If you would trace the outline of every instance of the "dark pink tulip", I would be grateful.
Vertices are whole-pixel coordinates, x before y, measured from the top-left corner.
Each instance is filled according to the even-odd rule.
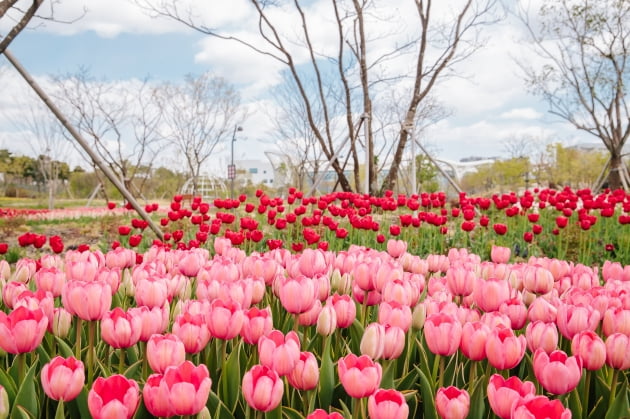
[[[470,409],[470,397],[467,391],[463,389],[459,389],[453,386],[443,388],[439,388],[436,393],[435,401],[435,405],[437,412],[442,419],[463,419],[467,417]]]
[[[493,412],[502,419],[510,419],[512,407],[520,400],[535,395],[536,389],[534,383],[527,381],[521,381],[518,377],[514,376],[505,379],[499,374],[495,374],[490,377],[487,389],[487,397]]]
[[[41,372],[41,378],[42,386],[46,395],[52,399],[57,400],[69,401],[75,399],[79,394],[83,387],[85,378],[83,362],[72,357],[65,359],[59,356],[53,358],[50,362],[44,365]]]
[[[300,357],[293,370],[287,377],[290,384],[295,388],[299,390],[311,390],[315,388],[319,381],[319,369],[317,360],[312,352],[301,352]]]
[[[362,398],[373,394],[379,386],[382,378],[382,368],[380,364],[374,361],[366,355],[358,357],[352,353],[339,359],[338,364],[338,375],[342,385],[347,394],[354,398]]]
[[[100,419],[119,418],[130,419],[135,413],[139,404],[139,387],[136,381],[117,374],[106,378],[98,377],[95,381],[92,388],[88,394],[88,407],[93,419]]]
[[[110,308],[112,301],[111,285],[104,281],[89,281],[73,280],[65,283],[62,292],[62,301],[65,308],[71,313],[84,320],[89,321],[100,320]]]
[[[512,408],[511,419],[535,419],[539,418],[552,419],[571,419],[572,415],[570,410],[564,407],[561,401],[557,399],[553,400],[549,400],[546,396],[541,396],[543,395],[520,399]]]
[[[157,373],[164,373],[169,366],[177,366],[185,361],[186,353],[183,342],[174,334],[167,334],[165,335],[155,334],[148,340],[145,355],[152,370]]]
[[[305,419],[344,419],[344,418],[340,413],[336,412],[329,413],[322,409],[316,409],[316,410],[309,414]]]
[[[150,413],[156,416],[170,417],[176,415],[196,415],[205,407],[211,388],[211,381],[207,367],[203,365],[195,366],[191,361],[186,361],[177,366],[169,366],[163,374],[154,374],[149,376],[143,390],[143,397],[144,403]]]
[[[460,349],[466,357],[474,361],[479,361],[486,358],[485,346],[488,335],[491,329],[486,325],[478,321],[474,322],[465,322],[462,329],[462,335],[460,345]]]
[[[540,348],[549,353],[557,349],[559,337],[555,323],[546,323],[538,320],[528,323],[525,334],[528,348],[532,353]]]
[[[256,365],[244,374],[242,385],[242,390],[244,398],[250,407],[260,411],[267,412],[275,409],[281,402],[284,390],[283,381],[274,370],[262,365]]]
[[[395,389],[379,389],[373,394],[369,396],[368,403],[368,412],[370,419],[406,419],[409,415],[409,408],[403,394]]]
[[[100,324],[101,330],[101,336],[104,341],[115,349],[128,348],[136,344],[139,340],[142,330],[142,319],[132,311],[126,312],[117,306],[114,310],[106,312],[102,319]]]
[[[281,376],[290,374],[298,361],[300,356],[300,343],[298,335],[292,331],[287,333],[286,336],[279,330],[273,330],[266,335],[261,337],[258,342],[258,352],[261,365],[271,368]]]
[[[515,336],[511,328],[505,327],[500,325],[491,330],[486,343],[486,355],[489,362],[492,366],[500,370],[513,368],[520,363],[524,355],[526,347],[526,339],[524,335]]]
[[[452,355],[457,351],[461,341],[462,331],[462,325],[453,315],[442,313],[430,314],[426,319],[424,326],[424,335],[428,346],[432,353],[439,355],[446,356]]]
[[[614,369],[625,370],[630,368],[630,352],[628,348],[630,345],[630,337],[621,333],[614,333],[607,337],[605,342],[606,348],[606,364]]]
[[[19,307],[11,311],[8,316],[4,312],[0,312],[0,348],[9,353],[14,354],[28,353],[34,350],[42,341],[48,325],[48,319],[42,309],[31,310],[25,307]]]
[[[588,370],[594,371],[600,369],[604,364],[606,360],[606,345],[599,335],[592,331],[582,331],[573,336],[571,347],[571,351],[573,355],[581,358],[583,362],[583,366]]]
[[[271,315],[271,311],[269,307],[261,310],[256,307],[252,307],[244,312],[244,321],[240,333],[241,336],[246,343],[257,345],[260,338],[271,331],[273,327],[273,324]]]
[[[540,382],[544,389],[553,394],[561,395],[572,391],[578,384],[582,374],[582,361],[580,357],[572,356],[568,356],[562,351],[556,350],[548,354],[542,349],[538,349],[534,354],[532,363],[536,378]]]

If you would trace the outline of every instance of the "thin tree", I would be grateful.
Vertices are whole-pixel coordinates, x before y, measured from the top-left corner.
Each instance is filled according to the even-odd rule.
[[[213,154],[217,145],[231,141],[234,130],[244,121],[245,114],[240,108],[240,96],[231,85],[221,78],[212,76],[209,72],[199,76],[187,75],[184,82],[180,84],[166,83],[160,87],[160,104],[164,117],[161,134],[175,149],[183,155],[191,178],[193,182],[193,190],[196,194],[198,187],[198,180],[203,166]]]
[[[623,165],[623,148],[630,134],[630,112],[627,102],[627,87],[630,75],[630,2],[618,0],[545,0],[539,10],[533,12],[527,7],[517,8],[516,14],[527,30],[534,50],[544,62],[537,67],[521,62],[526,81],[534,93],[543,97],[548,104],[550,113],[569,122],[579,130],[589,133],[602,141],[610,154],[608,180],[609,186],[614,189],[621,187],[623,182],[621,171],[625,172]]]
[[[285,66],[296,86],[297,95],[304,104],[306,121],[326,159],[330,162],[342,190],[353,190],[352,183],[345,173],[345,166],[337,151],[347,141],[350,149],[349,157],[353,167],[355,188],[360,185],[362,150],[358,143],[361,139],[369,151],[367,161],[370,193],[397,188],[398,172],[409,137],[406,127],[415,123],[417,113],[438,82],[450,73],[455,64],[467,58],[483,44],[479,34],[481,26],[496,21],[495,8],[498,0],[454,0],[450,1],[410,0],[399,10],[392,8],[390,2],[370,0],[335,0],[324,2],[249,0],[257,21],[258,38],[253,40],[214,28],[208,23],[200,22],[194,10],[175,0],[135,0],[155,16],[166,16],[208,35],[242,45]],[[405,92],[405,111],[386,122],[377,113],[388,93],[393,87]],[[392,155],[379,188],[377,182],[377,150],[392,149]],[[382,126],[395,127],[394,134],[386,140],[387,144],[375,145],[374,131]],[[334,22],[328,34],[335,33],[334,41],[321,42],[315,35],[323,21]],[[321,10],[326,4],[328,15],[316,22],[309,8],[318,6]],[[392,22],[402,22],[414,12],[418,18],[410,27]],[[287,21],[298,22],[296,26],[286,25]],[[360,120],[363,129],[355,130]],[[388,24],[388,30],[379,29]]]

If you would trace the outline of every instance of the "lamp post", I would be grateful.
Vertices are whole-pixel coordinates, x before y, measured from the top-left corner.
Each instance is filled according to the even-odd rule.
[[[234,199],[234,180],[236,175],[236,171],[234,163],[234,144],[236,140],[236,131],[243,131],[242,127],[238,125],[235,125],[231,142],[231,163],[228,169],[228,176],[230,180],[230,199]]]

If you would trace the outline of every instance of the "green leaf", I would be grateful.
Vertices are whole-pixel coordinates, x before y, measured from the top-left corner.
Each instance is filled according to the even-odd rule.
[[[207,402],[207,406],[210,412],[214,412],[212,417],[215,419],[234,419],[234,416],[221,400],[218,397],[216,393],[210,391],[209,397]]]
[[[326,338],[322,355],[320,373],[320,379],[318,384],[319,396],[319,407],[325,407],[330,406],[335,385],[335,379],[334,366],[330,354],[331,338]]]
[[[16,406],[13,410],[11,415],[11,419],[35,419],[35,417],[31,416],[28,411],[27,411],[21,406]]]
[[[16,418],[23,413],[22,412],[18,413],[21,407],[28,416],[26,417],[39,418],[39,408],[34,376],[35,376],[35,371],[37,367],[36,361],[29,369],[25,376],[24,380],[21,384],[17,392],[12,411],[11,418]]]
[[[470,410],[469,417],[474,418],[481,418],[485,417],[486,403],[485,405],[486,388],[481,384],[485,381],[485,377],[480,377],[477,381],[472,392],[470,400]],[[472,367],[476,367],[474,364]]]
[[[46,350],[43,345],[39,345],[36,349],[37,354],[42,366],[47,363],[50,362],[50,356]]]
[[[12,406],[17,392],[17,387],[13,378],[2,368],[0,368],[0,384],[4,387],[7,392],[10,404]]]
[[[572,413],[573,417],[577,417],[581,416],[581,413],[583,408],[579,393],[577,388],[570,392],[568,400],[568,406]]]
[[[395,388],[401,391],[410,389],[414,386],[417,381],[418,373],[416,369],[413,369],[405,376],[395,380]]]
[[[267,412],[265,415],[265,419],[282,419],[283,413],[283,406],[280,404],[279,406],[271,411]]]
[[[85,385],[78,396],[78,397],[71,401],[67,402],[67,407],[70,412],[70,417],[75,418],[87,418],[91,417],[88,406],[87,402],[88,396],[88,391]]]
[[[56,336],[55,335],[55,339],[57,343],[57,347],[60,354],[65,358],[74,357],[75,355],[74,351],[68,345],[65,341],[60,338]]]
[[[347,418],[350,417],[352,417],[352,414],[350,410],[346,404],[341,400],[340,399],[340,403],[342,407],[343,412],[343,416]]]
[[[139,372],[141,368],[143,360],[138,360],[138,361],[129,366],[125,372],[123,374],[126,378],[131,379],[139,380],[140,377]]]
[[[430,381],[427,377],[418,366],[415,366],[419,374],[420,382],[420,388],[422,396],[422,402],[424,414],[424,418],[429,419],[437,419],[436,411],[435,406],[435,396],[433,392],[433,387]]]
[[[64,403],[61,399],[58,403],[55,416],[55,419],[65,419]]]
[[[221,372],[220,383],[221,398],[232,413],[236,412],[235,411],[239,395],[241,394],[240,385],[242,378],[240,366],[240,359],[241,343],[239,343],[233,351],[229,355],[227,360],[223,363],[223,367]]]
[[[296,410],[286,406],[284,406],[282,410],[282,414],[284,418],[291,419],[304,419],[304,417],[301,413]]]
[[[611,405],[610,405],[606,414],[605,419],[613,419],[626,418],[630,416],[630,406],[628,400],[628,394],[626,385],[621,385],[619,391]]]

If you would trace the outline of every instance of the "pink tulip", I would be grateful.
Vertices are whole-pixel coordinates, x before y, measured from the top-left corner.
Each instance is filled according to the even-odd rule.
[[[49,268],[42,268],[35,273],[35,281],[38,290],[48,291],[52,293],[54,297],[62,296],[61,295],[66,279],[65,273],[56,267],[51,267]]]
[[[550,400],[545,396],[540,395],[521,399],[515,403],[512,409],[511,418],[514,419],[535,419],[539,418],[552,419],[571,419],[572,416],[571,411],[563,406],[561,401],[557,399],[553,400]]]
[[[292,331],[287,333],[286,336],[279,330],[273,330],[266,335],[261,337],[258,342],[258,349],[260,364],[272,369],[282,377],[291,373],[299,359],[300,355],[300,343],[298,335]]]
[[[244,320],[243,312],[239,304],[231,300],[225,301],[218,299],[211,302],[210,309],[206,315],[206,321],[210,332],[213,337],[224,340],[231,340],[239,334],[242,328]]]
[[[375,362],[369,357],[365,355],[358,357],[352,353],[338,360],[338,375],[342,385],[347,394],[354,398],[362,398],[373,394],[379,386],[382,378],[382,368],[380,364]]]
[[[117,306],[114,310],[106,312],[102,319],[100,324],[101,328],[101,336],[105,342],[114,348],[118,349],[123,348],[128,348],[136,344],[139,340],[142,329],[142,319],[131,311],[126,312]]]
[[[600,316],[599,312],[590,306],[578,306],[566,304],[561,304],[558,309],[556,321],[559,330],[564,337],[570,340],[576,334],[582,331],[587,330],[595,331],[599,324]]]
[[[535,395],[536,389],[534,383],[527,381],[522,381],[515,376],[505,379],[499,374],[493,374],[490,378],[487,389],[487,397],[493,412],[502,419],[510,419],[512,408],[518,401]]]
[[[16,263],[15,267],[15,271],[11,277],[11,281],[19,282],[24,283],[28,283],[35,273],[37,268],[34,260],[27,258],[20,258]]]
[[[112,299],[111,287],[106,281],[89,281],[74,280],[65,282],[62,293],[62,302],[65,308],[72,314],[84,320],[89,321],[100,320],[111,307]]]
[[[473,297],[475,304],[485,312],[489,312],[498,310],[502,303],[506,301],[510,298],[511,288],[509,282],[503,279],[502,279],[492,277],[485,280],[481,279],[477,279],[474,286]]]
[[[378,292],[382,292],[385,286],[389,281],[398,280],[402,280],[404,273],[401,265],[397,263],[390,260],[387,260],[380,263],[377,268],[374,277],[374,287]]]
[[[549,293],[554,288],[554,278],[552,273],[548,270],[539,266],[530,266],[532,265],[526,267],[522,272],[522,279],[523,287],[528,291],[535,294],[540,294],[540,295]]]
[[[539,297],[534,300],[531,304],[528,309],[528,319],[532,322],[539,320],[547,323],[551,322],[555,322],[557,317],[557,308],[550,302],[545,298]]]
[[[516,298],[512,298],[505,301],[500,305],[499,310],[500,313],[507,315],[510,320],[510,327],[514,330],[519,330],[523,328],[527,320],[527,316],[528,310],[526,306],[520,297]]]
[[[315,325],[323,308],[320,300],[316,299],[312,307],[306,312],[302,313],[297,316],[298,325],[306,327]]]
[[[98,271],[99,267],[97,259],[93,258],[91,258],[84,260],[67,260],[65,266],[67,281],[83,281],[90,282],[94,280]]]
[[[72,357],[65,359],[59,356],[53,358],[50,362],[44,365],[41,372],[41,380],[44,391],[49,398],[56,400],[69,401],[75,399],[79,394],[83,388],[85,378],[83,362]]]
[[[303,275],[293,278],[275,279],[279,282],[279,298],[285,310],[292,314],[298,314],[306,312],[313,306],[318,295],[317,283],[312,279]]]
[[[491,249],[491,258],[492,262],[497,263],[508,263],[511,253],[511,248],[493,245]]]
[[[486,325],[478,321],[476,322],[465,322],[462,329],[462,335],[460,345],[460,349],[466,357],[474,361],[479,361],[486,358],[485,345],[486,341],[491,329]]]
[[[387,251],[390,256],[394,258],[398,258],[402,256],[406,252],[407,248],[407,242],[403,240],[389,239],[387,242]]]
[[[626,309],[621,307],[612,307],[607,309],[604,313],[602,324],[602,330],[605,336],[608,336],[614,333],[622,333],[630,336],[630,309]]]
[[[9,308],[12,309],[14,305],[14,300],[23,292],[28,290],[27,284],[17,281],[10,281],[5,284],[2,288],[2,295],[4,304]]]
[[[146,350],[146,358],[152,370],[157,373],[164,373],[169,366],[178,366],[185,361],[186,353],[183,342],[174,334],[167,334],[165,335],[155,334],[148,340]]]
[[[312,352],[301,352],[300,357],[293,370],[287,377],[290,384],[296,389],[305,391],[314,389],[317,385],[319,381],[319,369],[317,360]]]
[[[409,415],[409,408],[403,394],[395,389],[379,389],[373,394],[369,396],[368,403],[368,412],[370,419],[406,419]]]
[[[381,294],[374,289],[370,291],[365,292],[354,280],[352,288],[352,296],[355,301],[360,304],[363,304],[365,299],[367,305],[371,306],[379,304],[381,300]]]
[[[353,286],[358,288],[357,292],[372,291],[375,289],[375,271],[371,265],[366,262],[359,262],[354,265],[352,273],[353,281]]]
[[[143,399],[148,411],[155,416],[167,417],[177,415],[196,415],[205,407],[211,388],[211,381],[207,367],[203,365],[195,366],[191,361],[186,361],[177,366],[169,366],[163,374],[153,374],[149,376],[143,389]]]
[[[412,316],[411,308],[406,305],[402,305],[396,302],[380,302],[378,313],[378,322],[382,324],[387,324],[399,327],[405,332],[407,332],[411,326]]]
[[[48,326],[49,330],[53,319],[54,305],[54,301],[52,293],[40,290],[33,292],[28,289],[17,296],[14,300],[14,309],[22,306],[31,310],[35,310],[41,308],[48,320]]]
[[[188,277],[196,277],[198,273],[202,268],[208,259],[207,251],[204,252],[202,249],[192,249],[192,250],[181,252],[180,257],[177,263],[177,267],[182,274]]]
[[[573,338],[571,344],[571,351],[573,355],[582,358],[584,368],[592,371],[599,370],[604,364],[606,360],[606,346],[603,340],[594,331],[584,331],[576,334]]]
[[[170,309],[167,302],[163,307],[156,307],[150,308],[146,306],[132,307],[127,311],[133,314],[133,316],[141,318],[141,332],[139,340],[146,343],[153,334],[160,334],[167,330],[169,323]]]
[[[472,294],[474,285],[476,279],[476,275],[474,271],[462,266],[454,266],[447,269],[445,277],[448,288],[454,296],[467,296]]]
[[[136,262],[136,253],[133,249],[124,248],[122,246],[110,251],[105,254],[105,265],[109,268],[119,268],[121,269],[130,268],[134,266]]]
[[[533,360],[533,367],[536,378],[540,382],[544,389],[553,394],[561,395],[572,391],[578,384],[582,374],[582,362],[581,357],[569,356],[561,350],[556,350],[548,354],[543,349],[539,349],[534,353]]]
[[[317,319],[316,326],[317,333],[323,336],[328,336],[334,333],[336,329],[337,325],[337,315],[334,306],[330,304],[326,304],[319,312]]]
[[[382,356],[383,359],[388,360],[395,359],[399,357],[402,353],[404,349],[405,345],[405,332],[400,328],[396,326],[390,326],[388,323],[385,327],[384,346]]]
[[[256,365],[244,374],[242,385],[242,390],[244,398],[250,407],[259,411],[268,412],[275,409],[281,402],[284,390],[283,382],[275,371],[263,365]]]
[[[391,302],[396,302],[402,305],[412,306],[416,304],[419,298],[421,291],[424,287],[424,278],[418,275],[414,275],[407,278],[390,280],[385,283],[382,290],[382,301]],[[402,276],[406,276],[404,272]]]
[[[540,348],[549,353],[557,349],[559,337],[555,323],[547,323],[537,320],[528,324],[527,326],[525,335],[528,349],[533,353]]]
[[[261,310],[256,307],[252,307],[244,312],[244,319],[240,334],[244,341],[249,344],[257,345],[260,338],[271,331],[273,327],[270,307]]]
[[[9,353],[14,354],[29,353],[39,346],[42,341],[48,325],[48,319],[45,315],[42,309],[31,310],[25,307],[19,307],[11,311],[8,316],[4,312],[0,312],[0,348]]]
[[[88,394],[88,407],[91,414],[94,419],[123,418],[129,419],[133,416],[139,404],[139,387],[136,381],[128,379],[122,375],[115,374],[106,378],[98,377],[95,381],[92,388]]]
[[[462,330],[462,325],[454,316],[442,313],[430,314],[426,319],[424,326],[424,335],[430,351],[435,354],[445,356],[453,355],[457,350],[461,342]]]
[[[369,324],[365,329],[360,342],[360,351],[362,355],[366,355],[373,359],[378,359],[382,357],[385,343],[385,328],[382,324],[374,322]]]
[[[71,327],[72,321],[72,315],[66,310],[62,307],[54,308],[53,313],[53,319],[52,324],[49,324],[48,330],[52,332],[54,336],[62,338],[66,338],[68,335]]]
[[[630,336],[620,333],[614,333],[607,337],[605,342],[606,350],[606,364],[614,369],[625,370],[630,368],[630,352],[628,348],[630,344]]]
[[[500,325],[494,328],[488,336],[485,348],[488,361],[494,367],[500,370],[513,368],[520,363],[524,355],[526,346],[526,339],[524,335],[515,336],[511,328],[505,327]]]
[[[191,314],[186,312],[176,317],[172,327],[172,333],[176,335],[184,344],[186,353],[195,354],[203,350],[208,343],[211,337],[203,315],[199,314]]]
[[[439,388],[436,393],[435,401],[435,405],[437,412],[442,419],[462,419],[466,418],[469,412],[470,404],[470,397],[467,391],[453,386],[443,388]]]
[[[278,263],[272,258],[266,255],[251,255],[242,260],[241,266],[244,277],[248,277],[263,278],[266,285],[271,285],[280,267]]]
[[[353,323],[356,317],[356,303],[346,294],[340,295],[336,293],[328,297],[326,305],[332,304],[336,313],[337,327],[342,328],[347,328]]]
[[[164,277],[156,276],[139,279],[135,284],[135,293],[134,297],[138,306],[146,306],[150,308],[157,307],[163,307],[168,298],[168,288],[166,280]]]

